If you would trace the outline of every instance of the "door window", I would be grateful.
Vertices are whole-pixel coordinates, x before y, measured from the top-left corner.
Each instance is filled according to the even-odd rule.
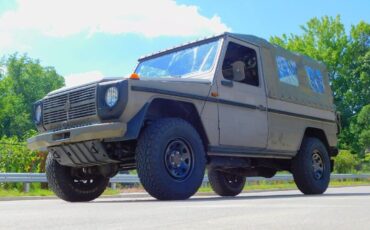
[[[250,85],[257,86],[259,85],[258,68],[257,59],[257,55],[255,50],[229,41],[227,48],[225,56],[222,67],[222,72],[225,79],[226,79],[243,83]]]

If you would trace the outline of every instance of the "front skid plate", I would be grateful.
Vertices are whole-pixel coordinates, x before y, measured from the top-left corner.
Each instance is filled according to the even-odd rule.
[[[76,167],[85,167],[89,166],[100,165],[110,163],[117,163],[118,161],[111,159],[108,155],[100,141],[93,140],[95,141],[76,142],[78,143],[59,145],[60,146],[55,146],[48,148],[50,154],[53,154],[54,159],[60,164],[62,165]]]

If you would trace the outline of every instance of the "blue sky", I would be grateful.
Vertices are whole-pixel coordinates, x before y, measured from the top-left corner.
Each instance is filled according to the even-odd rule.
[[[345,1],[335,0],[318,1],[320,0],[302,1],[244,0],[220,1],[202,0],[198,1],[186,0],[164,0],[148,1],[142,0],[130,1],[108,0],[104,1],[72,0],[57,1],[45,0],[0,0],[0,57],[14,52],[27,53],[33,58],[39,58],[43,65],[54,66],[61,75],[65,76],[68,84],[74,84],[106,76],[125,76],[132,72],[137,62],[138,57],[175,45],[209,35],[220,33],[226,30],[239,33],[253,34],[267,39],[271,36],[286,33],[300,34],[299,26],[305,24],[311,17],[320,17],[325,15],[334,16],[340,14],[343,22],[348,30],[352,24],[356,24],[361,20],[370,22],[370,0]]]

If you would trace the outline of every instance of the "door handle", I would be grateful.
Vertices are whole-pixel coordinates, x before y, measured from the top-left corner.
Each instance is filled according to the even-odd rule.
[[[268,109],[266,107],[262,105],[258,105],[257,108],[258,109],[261,111],[265,111]]]

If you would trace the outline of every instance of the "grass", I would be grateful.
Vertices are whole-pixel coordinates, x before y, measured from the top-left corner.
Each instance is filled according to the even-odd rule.
[[[297,187],[294,182],[274,182],[263,181],[259,182],[247,182],[246,186],[244,187],[244,191],[248,192],[249,191],[255,191],[276,190],[280,190],[297,189]],[[329,187],[337,187],[360,186],[365,185],[369,186],[370,184],[370,179],[366,179],[368,180],[345,180],[341,181],[337,180],[334,180],[330,182]],[[198,192],[203,192],[207,193],[209,192],[213,192],[211,187],[209,186],[204,186],[200,188]]]
[[[255,191],[276,190],[280,190],[297,189],[296,185],[292,182],[274,182],[263,181],[259,182],[247,182],[244,191]],[[35,187],[30,189],[30,192],[26,193],[22,191],[18,188],[9,189],[5,189],[0,187],[0,197],[11,197],[34,196],[55,196],[53,192],[47,189],[42,189],[37,186],[33,186]],[[335,180],[331,181],[329,187],[360,186],[365,185],[370,186],[370,177],[369,179],[359,180],[342,180],[344,181]],[[144,191],[141,186],[134,186],[136,187],[124,188],[126,187],[115,189],[107,188],[103,194],[108,196],[111,195],[117,195],[121,193],[140,192]],[[199,189],[198,193],[213,193],[212,189],[209,185],[207,186],[203,186]]]
[[[40,189],[42,188],[29,189],[31,190],[27,193],[26,193],[15,188],[13,189],[6,189],[0,188],[0,197],[16,197],[35,196],[44,196],[42,197],[51,196],[55,196],[53,192],[51,190],[47,189]],[[108,188],[104,191],[103,195],[117,195],[121,192],[119,190],[115,190]]]
[[[11,197],[30,196],[52,196],[54,195],[53,192],[47,189],[31,189],[30,192],[26,193],[15,188],[11,189],[5,189],[1,188],[0,191],[0,197]]]
[[[111,195],[117,195],[121,193],[119,189],[114,189],[108,188],[104,191],[103,195],[108,195],[106,196]]]

